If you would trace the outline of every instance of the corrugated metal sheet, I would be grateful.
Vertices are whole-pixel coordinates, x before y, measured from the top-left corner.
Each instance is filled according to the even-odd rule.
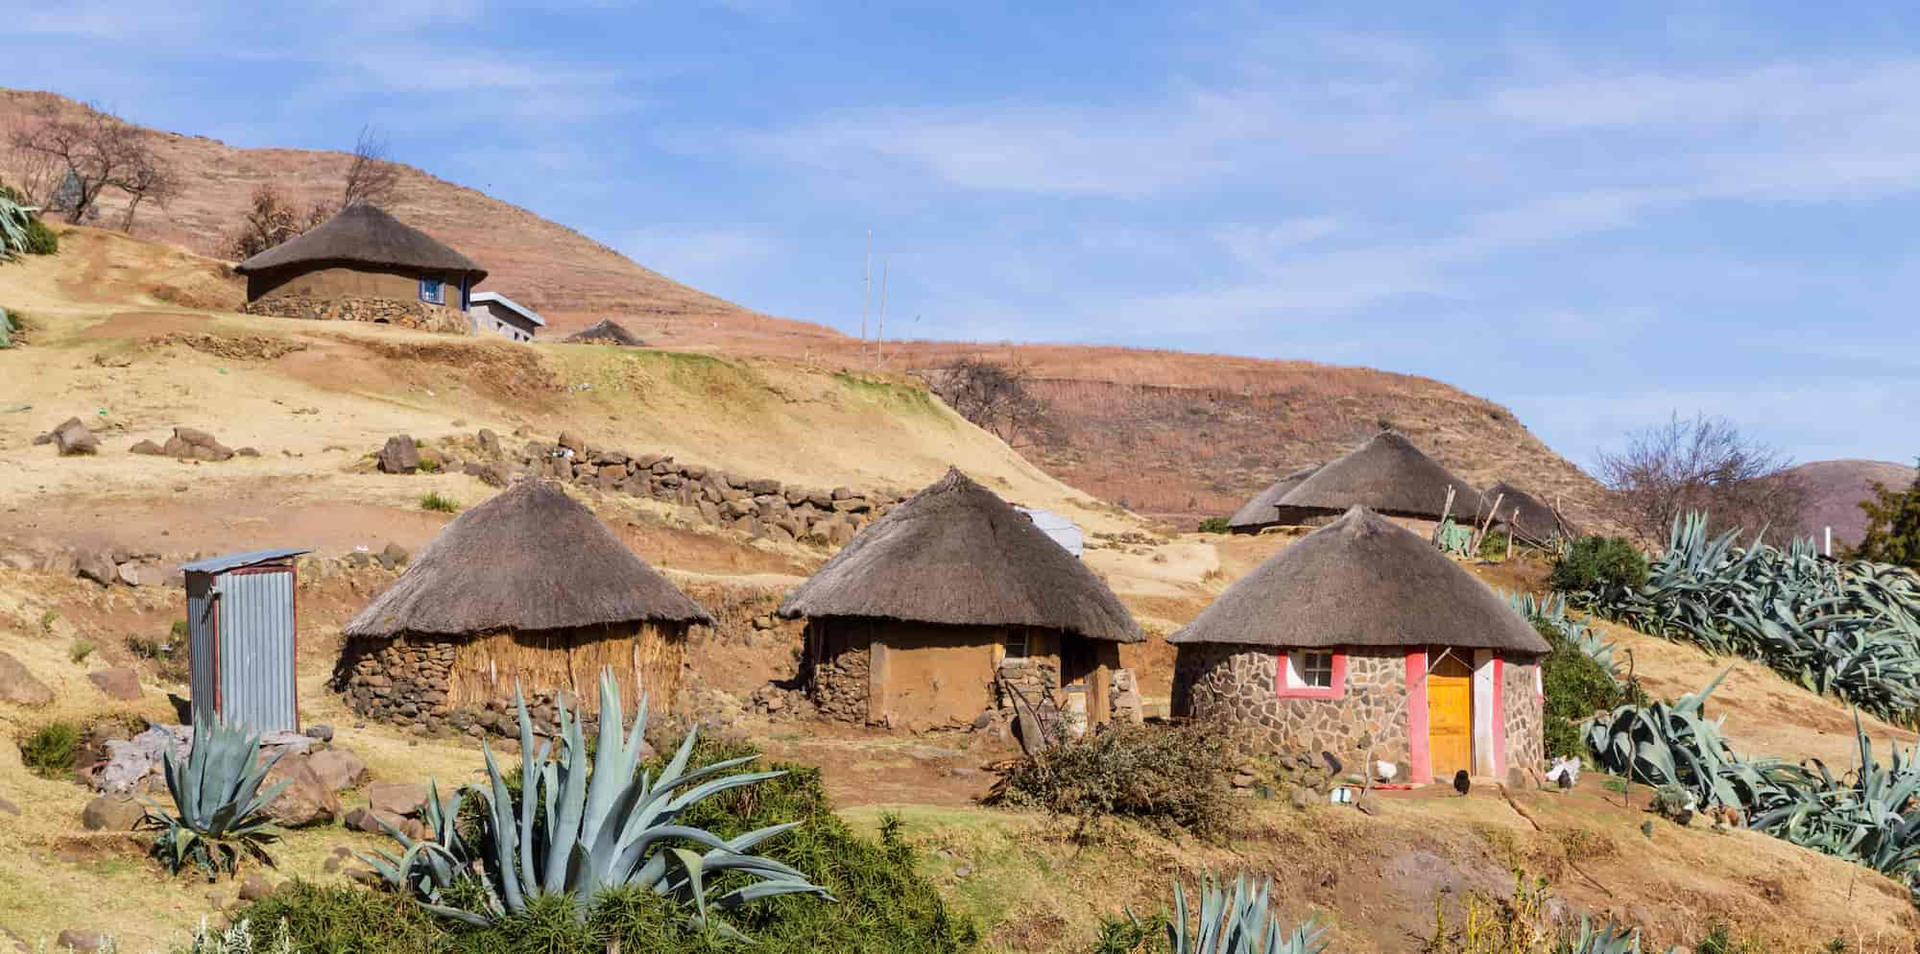
[[[225,722],[245,725],[257,732],[296,729],[294,601],[294,572],[290,569],[222,574],[219,578],[219,678],[221,715]]]
[[[1072,520],[1052,512],[1036,508],[1017,507],[1016,509],[1025,514],[1036,527],[1044,532],[1059,545],[1077,558],[1082,556],[1084,551],[1084,538],[1081,530]]]
[[[271,548],[210,557],[184,564],[180,568],[183,572],[192,573],[196,572],[219,573],[272,560],[309,553],[309,549],[295,548]]]
[[[215,600],[212,595],[215,577],[204,573],[191,573],[186,576],[187,613],[192,717],[196,723],[213,720],[216,710],[217,676]]]

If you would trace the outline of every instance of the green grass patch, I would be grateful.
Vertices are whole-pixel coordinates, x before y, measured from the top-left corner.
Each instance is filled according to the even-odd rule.
[[[71,661],[77,665],[83,663],[95,650],[95,645],[89,640],[82,639],[76,641],[71,645],[69,655]]]
[[[880,377],[841,371],[833,374],[834,381],[849,395],[899,411],[930,415],[938,413],[933,395],[928,389]]]
[[[422,510],[452,514],[458,513],[463,508],[456,500],[437,491],[430,491],[420,498],[419,505]]]
[[[23,763],[33,774],[50,779],[62,778],[72,771],[81,736],[80,727],[71,722],[56,721],[41,725],[20,742]]]

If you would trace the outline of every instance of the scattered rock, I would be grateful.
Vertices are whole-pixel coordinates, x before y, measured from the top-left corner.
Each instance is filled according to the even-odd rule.
[[[350,751],[336,747],[311,754],[307,758],[309,765],[321,782],[329,791],[338,792],[353,788],[363,783],[368,778],[368,770],[363,761]]]
[[[82,818],[83,828],[92,831],[133,831],[146,813],[144,805],[130,795],[100,795],[89,801],[83,810]]]
[[[328,724],[315,724],[306,728],[303,734],[320,742],[331,742],[334,735],[334,729]]]
[[[27,706],[43,706],[52,702],[54,697],[51,690],[31,674],[22,663],[7,653],[0,652],[0,701]]]
[[[164,456],[165,452],[161,446],[150,440],[144,439],[129,447],[129,453],[138,455],[159,456]]]
[[[426,785],[418,783],[374,782],[368,787],[369,805],[376,812],[384,812],[396,815],[413,815],[422,809],[428,794]]]
[[[378,455],[378,470],[390,474],[413,473],[419,469],[420,459],[416,442],[409,435],[396,435],[389,438]]]
[[[1290,803],[1295,810],[1305,810],[1313,803],[1312,793],[1304,787],[1295,787],[1290,794]]]
[[[165,455],[183,460],[224,461],[232,458],[235,452],[221,443],[209,432],[194,427],[176,426],[172,435],[161,449]]]
[[[74,417],[61,424],[49,433],[50,440],[56,447],[60,456],[93,455],[98,451],[98,440],[78,417]]]
[[[290,829],[337,821],[344,813],[336,793],[323,782],[310,763],[310,755],[289,755],[278,760],[263,784],[270,787],[285,781],[291,782],[267,807],[266,812],[277,824]]]
[[[77,553],[75,559],[76,576],[107,586],[118,580],[118,572],[110,553],[99,550],[82,550]]]
[[[105,942],[105,937],[99,932],[71,928],[61,931],[56,942],[58,950],[78,952],[91,952],[100,950]]]
[[[15,816],[20,816],[21,811],[17,805],[3,798],[0,798],[0,813],[3,813]]]
[[[496,459],[502,456],[502,449],[497,434],[490,429],[482,428],[477,432],[476,439],[479,451],[490,459]]]
[[[400,815],[389,812],[378,811],[364,807],[359,807],[348,812],[343,821],[345,827],[351,830],[374,834],[385,834],[387,829],[383,827],[382,822],[398,830],[407,831],[409,820]]]
[[[256,448],[249,446],[244,446],[239,448],[234,452],[236,456],[245,457],[259,457],[260,453]]]
[[[87,674],[89,679],[108,697],[120,701],[133,701],[141,698],[141,689],[137,673],[129,667],[114,667]]]
[[[410,558],[409,551],[395,542],[389,541],[383,549],[376,557],[383,567],[390,570],[407,563]]]
[[[259,872],[249,873],[243,880],[238,893],[239,900],[248,902],[259,901],[273,894],[276,887]]]

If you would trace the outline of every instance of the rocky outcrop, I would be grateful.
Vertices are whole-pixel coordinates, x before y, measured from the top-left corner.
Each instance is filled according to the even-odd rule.
[[[377,456],[377,466],[381,472],[391,474],[401,474],[414,473],[420,469],[421,460],[418,446],[412,437],[407,435],[396,435],[389,438]]]
[[[25,706],[43,706],[51,703],[54,697],[52,691],[35,677],[26,667],[11,655],[0,651],[0,701]]]

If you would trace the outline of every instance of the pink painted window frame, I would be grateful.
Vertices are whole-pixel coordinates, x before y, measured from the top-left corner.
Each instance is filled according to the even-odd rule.
[[[1294,687],[1288,685],[1287,675],[1290,668],[1290,652],[1282,652],[1277,655],[1276,680],[1276,697],[1296,699],[1340,699],[1345,697],[1347,686],[1347,653],[1334,649],[1332,667],[1332,685],[1328,687]],[[1299,652],[1327,652],[1327,650],[1300,650]]]

